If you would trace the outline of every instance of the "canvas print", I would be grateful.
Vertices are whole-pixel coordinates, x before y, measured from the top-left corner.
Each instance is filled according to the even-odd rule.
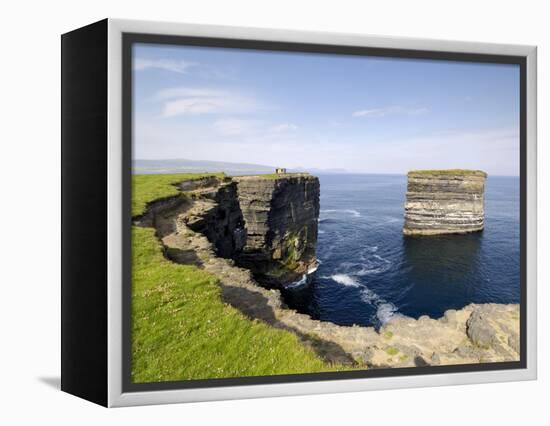
[[[336,372],[409,369],[455,365],[488,365],[520,360],[520,66],[511,64],[227,48],[153,43],[134,43],[131,52],[132,93],[131,290],[131,382],[148,383]]]

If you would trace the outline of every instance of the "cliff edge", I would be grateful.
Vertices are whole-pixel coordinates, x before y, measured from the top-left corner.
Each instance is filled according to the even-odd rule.
[[[483,230],[484,224],[484,197],[486,173],[478,170],[420,170],[408,172],[408,177],[405,209],[405,221],[403,231],[404,235],[433,235],[475,232]]]

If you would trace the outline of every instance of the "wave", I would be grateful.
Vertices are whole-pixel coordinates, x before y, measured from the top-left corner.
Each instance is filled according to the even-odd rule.
[[[320,260],[317,260],[317,263],[313,266],[308,269],[306,273],[302,275],[302,276],[299,280],[287,285],[286,288],[288,288],[292,289],[300,287],[308,283],[308,276],[316,272],[321,262]]]
[[[394,304],[390,303],[382,303],[378,306],[376,315],[381,324],[385,324],[386,323],[395,316],[398,315],[396,306]]]
[[[317,263],[313,266],[308,268],[306,275],[309,275],[313,273],[318,269],[320,262],[321,261],[317,261]]]
[[[345,213],[353,215],[355,217],[360,217],[361,215],[362,214],[358,211],[354,209],[327,209],[325,210],[321,210],[320,213]]]
[[[379,274],[387,271],[392,267],[392,262],[376,254],[371,257],[374,259],[365,259],[363,264],[361,264],[361,269],[357,273],[357,275],[361,276],[375,274]]]
[[[331,223],[338,223],[340,222],[336,219],[332,218],[320,218],[319,220],[318,218],[318,223],[330,224]]]
[[[353,287],[359,287],[360,285],[361,284],[349,275],[345,274],[335,274],[329,277],[334,280],[336,282],[343,285]]]
[[[348,274],[354,276],[362,276],[379,274],[388,271],[393,265],[391,261],[373,253],[375,251],[370,251],[369,255],[360,255],[360,261],[356,262],[345,262],[341,263],[338,269],[342,273]]]
[[[366,303],[371,304],[376,301],[380,299],[380,297],[373,291],[367,288],[364,288],[361,292],[361,300],[365,302]]]
[[[363,286],[353,277],[347,274],[335,274],[325,278],[330,278],[336,282],[343,285],[357,288],[361,287],[360,293],[360,297],[362,301],[376,308],[376,318],[381,325],[383,325],[396,315],[400,315],[397,312],[397,308],[393,303],[389,302],[382,298],[376,293],[364,285]]]
[[[306,284],[307,284],[307,274],[303,274],[302,278],[301,279],[286,286],[287,289],[294,289],[302,286]]]

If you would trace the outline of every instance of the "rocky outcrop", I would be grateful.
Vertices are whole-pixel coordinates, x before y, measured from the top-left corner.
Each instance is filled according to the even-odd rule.
[[[168,258],[178,263],[195,265],[215,275],[220,282],[222,299],[250,318],[293,333],[327,362],[367,368],[378,368],[460,364],[509,361],[518,361],[520,348],[519,319],[519,305],[471,304],[459,310],[449,310],[438,320],[425,316],[415,319],[396,314],[378,330],[373,327],[341,326],[328,322],[316,320],[286,307],[278,289],[268,289],[258,285],[254,275],[249,269],[238,266],[236,259],[221,258],[218,239],[227,233],[235,245],[230,247],[237,258],[248,242],[239,250],[239,237],[231,235],[231,231],[243,229],[233,202],[227,203],[226,195],[234,194],[234,180],[210,182],[207,186],[183,186],[188,190],[184,196],[149,204],[147,213],[137,222],[143,226],[154,226]],[[285,220],[290,224],[294,223],[298,232],[307,221],[279,214],[269,227],[260,227],[260,217],[265,217],[269,224],[269,212],[262,216],[264,208],[256,210],[239,201],[245,226],[254,222],[249,219],[257,213],[257,228],[264,231],[254,234],[261,243],[254,248],[269,261],[278,247],[266,242],[278,240],[269,234],[277,235],[279,221]],[[319,190],[314,180],[302,179],[299,187],[304,190],[303,200],[311,202],[313,211],[317,208],[314,193]],[[280,209],[295,195],[282,185],[265,185],[281,196]],[[216,215],[223,215],[222,225],[208,237],[203,232]],[[260,198],[246,189],[242,199],[251,201]]]
[[[265,177],[253,176],[233,178],[237,185],[238,198],[247,232],[246,244],[236,260],[239,264],[253,271],[256,277],[266,285],[276,287],[280,285],[295,281],[317,264],[315,255],[318,232],[319,203],[320,187],[318,178],[307,174],[284,174],[286,175]]]
[[[226,178],[209,177],[182,182],[177,187],[182,191],[181,195],[149,203],[146,213],[139,218],[142,225],[159,228],[158,221],[166,217],[178,216],[181,211],[186,212],[175,225],[177,230],[183,226],[195,232],[203,234],[214,247],[218,256],[232,259],[239,265],[248,268],[257,280],[267,287],[280,287],[298,280],[317,264],[315,253],[318,232],[319,200],[319,179],[307,174],[285,174],[279,176],[275,175]]]
[[[482,171],[472,170],[421,170],[408,172],[408,178],[405,209],[405,221],[403,231],[405,235],[430,235],[464,233],[484,230],[484,196],[486,173]]]
[[[203,180],[203,186],[192,187],[183,184],[179,185],[193,201],[193,207],[185,217],[185,223],[189,228],[206,236],[214,245],[219,256],[227,258],[234,258],[240,254],[246,244],[247,234],[244,221],[237,194],[237,184],[229,179],[212,181]]]

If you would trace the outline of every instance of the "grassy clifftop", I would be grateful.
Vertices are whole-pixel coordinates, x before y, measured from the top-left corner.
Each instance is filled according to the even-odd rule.
[[[281,174],[275,173],[264,174],[250,175],[245,175],[236,177],[237,180],[242,179],[258,179],[275,180],[279,180],[291,178],[296,177],[306,177],[315,178],[308,173],[302,172],[290,172]]]
[[[413,174],[424,175],[460,175],[469,176],[467,175],[476,176],[481,176],[485,177],[488,175],[483,171],[479,170],[459,169],[443,169],[439,170],[436,169],[432,170],[413,170],[408,172],[409,175]]]
[[[217,277],[195,266],[178,264],[168,260],[163,256],[161,244],[157,239],[153,228],[133,227],[132,242],[132,378],[134,382],[148,382],[267,375],[291,374],[326,371],[334,371],[336,367],[326,364],[309,348],[301,344],[293,333],[277,329],[256,320],[250,320],[234,308],[222,302]],[[156,199],[179,194],[173,184],[183,180],[199,178],[212,175],[181,175],[143,175],[133,176],[134,197],[132,211],[134,215],[142,213],[147,203]]]
[[[168,197],[178,195],[180,192],[175,185],[186,180],[199,179],[204,177],[215,176],[221,178],[225,177],[223,173],[182,173],[178,174],[152,174],[134,175],[132,182],[132,216],[143,214],[145,210],[147,203],[151,201]]]

